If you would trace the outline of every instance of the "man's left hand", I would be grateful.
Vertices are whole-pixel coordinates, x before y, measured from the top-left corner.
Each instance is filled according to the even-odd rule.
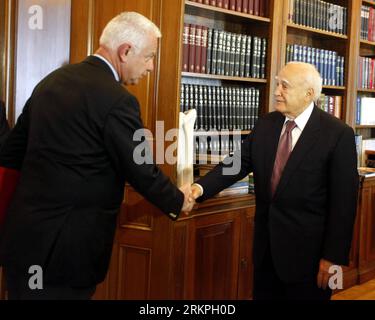
[[[319,288],[326,290],[328,286],[329,280],[332,275],[329,272],[330,269],[334,264],[324,259],[321,259],[319,268],[319,272],[317,278],[317,284]]]

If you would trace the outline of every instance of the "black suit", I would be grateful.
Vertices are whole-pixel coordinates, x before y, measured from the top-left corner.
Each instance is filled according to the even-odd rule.
[[[128,92],[116,81],[110,68],[97,57],[89,57],[82,63],[64,67],[47,76],[35,89],[0,155],[0,165],[21,170],[21,179],[8,213],[0,244],[1,261],[6,268],[19,275],[25,275],[31,265],[43,266],[45,282],[52,284],[62,284],[77,287],[87,287],[95,285],[104,280],[110,259],[116,225],[116,218],[123,199],[125,181],[129,182],[136,190],[173,219],[177,218],[183,203],[184,196],[154,164],[136,165],[133,159],[133,152],[140,142],[133,142],[133,132],[143,128],[137,99]]]
[[[9,126],[6,117],[6,113],[4,104],[0,99],[0,147],[3,145],[5,140],[9,133]]]
[[[222,176],[223,164],[217,167],[199,182],[204,188],[204,194],[200,201],[207,199],[253,171],[255,180],[256,206],[254,244],[254,270],[261,270],[264,265],[264,259],[272,261],[278,277],[285,284],[294,284],[306,281],[315,281],[320,259],[325,259],[339,265],[347,265],[351,244],[358,189],[358,179],[355,142],[353,130],[342,122],[315,107],[312,114],[287,163],[274,197],[271,197],[270,184],[279,139],[285,119],[280,112],[270,113],[258,122],[253,132],[242,144],[242,152],[240,156],[241,172],[234,176]]]

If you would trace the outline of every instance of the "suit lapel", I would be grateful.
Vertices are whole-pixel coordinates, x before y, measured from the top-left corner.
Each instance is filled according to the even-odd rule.
[[[318,108],[315,106],[313,112],[302,133],[296,145],[291,154],[285,167],[279,183],[278,187],[276,191],[275,198],[282,192],[287,185],[288,181],[303,159],[308,152],[313,146],[316,142],[320,127],[320,116]]]
[[[265,171],[264,173],[266,189],[265,192],[271,196],[270,192],[271,188],[271,179],[275,160],[279,141],[281,133],[285,121],[285,117],[280,112],[278,117],[271,123],[271,126],[265,142],[266,147],[265,162]]]

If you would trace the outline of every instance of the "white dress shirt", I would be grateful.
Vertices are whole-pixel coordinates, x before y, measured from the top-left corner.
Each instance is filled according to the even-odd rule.
[[[294,120],[297,126],[293,131],[292,129],[292,150],[293,150],[299,139],[307,123],[310,118],[314,108],[314,103],[311,103],[308,108],[295,119]],[[285,123],[288,121],[293,121],[293,119],[288,119],[290,118],[286,117],[282,132],[281,133],[280,138],[283,133],[284,133],[286,128]]]
[[[111,69],[116,80],[118,83],[120,80],[120,78],[117,72],[110,62],[106,59],[100,55],[99,54],[95,54],[92,56],[94,56],[105,62],[110,68]]]

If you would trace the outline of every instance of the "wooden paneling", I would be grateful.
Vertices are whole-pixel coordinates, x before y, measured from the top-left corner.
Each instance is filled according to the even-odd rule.
[[[255,207],[252,207],[242,213],[241,218],[241,230],[239,271],[238,286],[238,299],[245,300],[250,300],[253,295],[253,256],[252,258],[253,246],[254,226]]]
[[[118,290],[117,295],[117,299],[127,300],[132,299],[142,300],[150,298],[150,288],[151,250],[147,248],[139,248],[127,246],[120,246],[119,261]]]
[[[92,31],[90,24],[93,18],[93,0],[71,0],[71,34],[70,57],[70,63],[77,63],[85,59],[87,55],[92,53],[90,49],[90,45],[92,34],[89,32]]]
[[[6,100],[4,99],[5,93],[5,69],[5,41],[6,35],[5,30],[6,26],[5,13],[5,0],[0,0],[0,64],[1,68],[0,77],[0,99],[2,100]]]
[[[7,110],[7,117],[11,126],[13,126],[15,121],[14,113],[14,75],[15,35],[15,29],[16,11],[17,1],[11,0],[0,0],[1,5],[0,34],[0,61],[1,65],[0,74],[0,98],[4,100]]]
[[[216,299],[214,300],[237,299],[238,268],[239,264],[239,242],[241,230],[241,215],[236,212],[229,212],[216,216],[203,217],[197,219],[195,229],[195,238],[193,247],[195,259],[194,264],[193,298],[200,300],[207,300]]]
[[[16,70],[15,97],[16,118],[20,115],[25,103],[30,96],[35,86],[39,82],[49,73],[65,64],[69,63],[70,33],[70,26],[71,4],[70,0],[24,0],[18,2],[17,18],[17,33],[16,44],[17,48],[15,64]],[[38,28],[32,28],[29,26],[34,24],[36,18],[38,22]],[[43,10],[39,11],[31,10],[33,6],[38,6]]]
[[[375,186],[372,186],[371,191],[371,209],[368,213],[368,217],[367,226],[368,230],[367,247],[367,252],[366,252],[368,259],[375,262],[375,204]]]
[[[186,222],[179,222],[174,226],[173,241],[173,267],[171,271],[171,278],[170,282],[173,286],[173,290],[172,295],[173,299],[181,300],[185,298],[186,278],[186,271],[189,266],[187,263],[187,250],[188,230]]]
[[[368,179],[364,184],[361,195],[360,220],[360,236],[359,259],[359,271],[360,283],[363,283],[375,277],[375,229],[375,179]]]
[[[126,204],[120,215],[120,224],[124,227],[126,226],[130,228],[142,228],[151,231],[153,221],[152,214],[156,209],[150,204],[139,194],[131,187],[126,187],[125,196],[125,202]]]

